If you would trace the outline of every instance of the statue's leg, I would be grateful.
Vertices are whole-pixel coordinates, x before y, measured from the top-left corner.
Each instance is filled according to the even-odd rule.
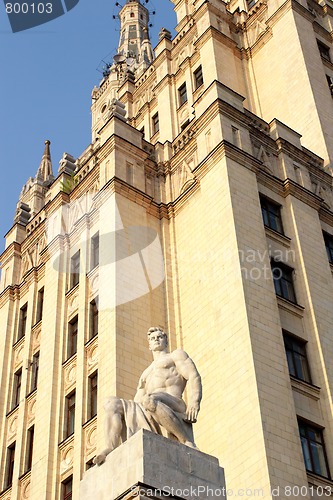
[[[196,446],[191,436],[187,433],[185,425],[183,421],[179,419],[177,415],[175,415],[174,411],[178,411],[178,408],[174,410],[169,406],[163,402],[160,401],[157,395],[148,395],[143,399],[142,403],[145,409],[151,413],[155,421],[167,430],[168,432],[173,434],[178,440],[178,441],[191,447],[196,449]]]
[[[107,448],[104,450],[94,458],[94,464],[101,465],[105,460],[107,455],[117,447],[120,443],[120,438],[122,433],[124,413],[122,403],[120,399],[114,397],[110,397],[107,401],[104,407],[106,412],[105,427],[105,433]]]

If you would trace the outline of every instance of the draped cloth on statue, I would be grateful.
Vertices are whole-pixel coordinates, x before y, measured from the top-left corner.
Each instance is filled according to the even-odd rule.
[[[150,413],[143,408],[142,404],[130,400],[120,399],[122,403],[124,412],[124,419],[126,426],[126,437],[122,436],[123,441],[131,436],[141,429],[145,429],[172,439],[177,439],[155,421]],[[187,434],[193,438],[193,433],[192,424],[185,422],[184,419],[185,415],[180,413],[174,412],[175,418],[179,419],[186,430]]]

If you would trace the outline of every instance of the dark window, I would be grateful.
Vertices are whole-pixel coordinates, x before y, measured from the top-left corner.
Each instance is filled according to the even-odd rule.
[[[306,342],[284,332],[284,340],[289,372],[293,376],[301,380],[311,383],[311,379],[309,367],[306,352]]]
[[[72,498],[72,492],[73,480],[71,475],[69,478],[62,482],[62,500],[71,500]]]
[[[305,466],[307,471],[329,478],[330,477],[329,472],[322,430],[314,426],[299,420],[299,429]]]
[[[292,275],[293,269],[280,262],[274,261],[271,262],[275,291],[277,295],[290,301],[296,303],[296,298],[294,288]]]
[[[191,120],[186,120],[181,126],[181,131],[185,130],[185,128],[189,125],[190,121]]]
[[[153,135],[159,131],[159,116],[157,112],[152,118],[153,131]]]
[[[202,68],[200,65],[194,72],[194,76],[195,90],[198,89],[202,84],[203,86],[203,77]]]
[[[14,466],[15,454],[15,442],[7,448],[6,470],[5,478],[4,487],[7,488],[12,485],[13,477]]]
[[[77,352],[77,346],[78,324],[78,316],[76,316],[69,322],[68,327],[68,339],[67,354],[67,358],[71,357],[73,355]]]
[[[333,96],[333,77],[330,76],[326,74],[326,77],[329,88],[332,96]]]
[[[38,291],[37,304],[37,310],[36,319],[36,323],[42,320],[43,311],[44,299],[44,288],[43,288]]]
[[[317,43],[320,54],[322,58],[330,62],[331,62],[330,55],[330,51],[329,47],[325,45],[325,44],[318,40],[317,39]]]
[[[27,433],[26,452],[26,462],[25,471],[27,471],[31,469],[32,465],[33,449],[34,439],[34,426],[33,426],[28,429]]]
[[[37,387],[38,382],[39,366],[39,359],[40,353],[38,352],[34,354],[33,357],[31,365],[31,391],[35,390]]]
[[[99,233],[97,233],[92,237],[91,242],[91,269],[93,269],[97,266],[99,265]]]
[[[324,232],[323,235],[325,243],[325,245],[329,262],[332,263],[333,263],[333,236],[329,234]]]
[[[179,100],[179,104],[180,106],[184,104],[188,100],[187,96],[187,92],[186,83],[184,83],[178,90]]]
[[[263,220],[265,226],[270,228],[282,234],[283,234],[283,229],[281,215],[281,206],[261,196],[260,199]]]
[[[90,402],[89,411],[89,418],[91,418],[97,415],[97,395],[98,379],[98,375],[97,370],[94,374],[89,377],[89,404]]]
[[[13,393],[12,408],[14,408],[19,404],[20,400],[20,396],[22,380],[22,369],[20,369],[14,374]]]
[[[89,340],[98,334],[98,312],[99,314],[98,307],[98,297],[97,297],[91,301],[90,306],[90,317]]]
[[[93,459],[94,458],[90,459],[90,460],[86,462],[86,470],[88,470],[94,466],[95,465]]]
[[[26,332],[27,318],[27,314],[28,306],[27,302],[20,310],[19,322],[18,339],[18,340],[24,337]]]
[[[70,284],[71,282],[71,288],[73,287],[79,283],[80,267],[80,251],[78,251],[71,259],[71,279]]]
[[[74,433],[75,417],[75,392],[72,393],[72,394],[66,397],[65,424],[65,437],[67,437]]]

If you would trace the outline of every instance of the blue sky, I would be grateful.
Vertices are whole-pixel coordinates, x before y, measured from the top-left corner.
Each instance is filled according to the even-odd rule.
[[[0,252],[4,247],[3,237],[12,225],[17,201],[22,187],[30,176],[34,176],[41,160],[45,139],[50,139],[54,174],[58,169],[58,163],[64,151],[78,157],[91,142],[90,96],[92,88],[100,82],[102,76],[96,69],[104,58],[111,53],[115,53],[117,48],[119,23],[111,18],[119,11],[115,4],[115,0],[80,0],[79,4],[65,15],[39,27],[13,34],[2,1],[0,5],[0,58],[1,76],[0,80],[1,108],[0,156],[1,160],[0,207]],[[157,12],[152,18],[151,38],[154,47],[157,43],[160,27],[165,27],[172,31],[177,23],[171,0],[154,0],[149,2],[148,8]]]

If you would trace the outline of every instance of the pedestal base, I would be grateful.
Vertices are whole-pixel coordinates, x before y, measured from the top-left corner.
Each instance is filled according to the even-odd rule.
[[[80,500],[120,500],[143,499],[150,500],[159,499],[196,500],[225,499],[225,491],[224,471],[219,465],[218,459],[169,439],[145,430],[141,430],[107,456],[105,463],[100,466],[94,466],[85,473],[80,486]]]

